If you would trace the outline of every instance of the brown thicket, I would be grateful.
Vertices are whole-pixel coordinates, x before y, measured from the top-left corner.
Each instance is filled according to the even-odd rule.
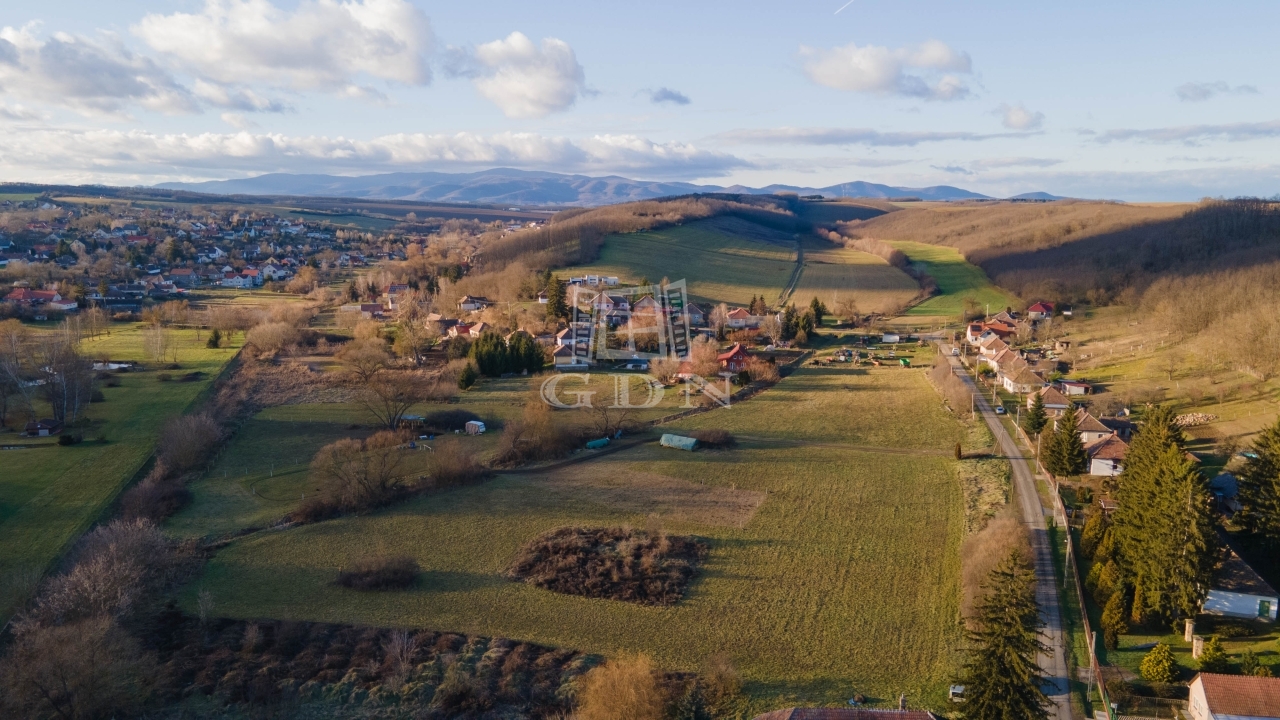
[[[175,417],[168,420],[163,427],[157,446],[157,457],[167,465],[169,469],[180,473],[193,469],[206,460],[221,438],[221,429],[217,422],[207,413],[202,412],[195,414]]]
[[[574,716],[580,720],[662,720],[665,716],[666,696],[659,684],[656,669],[651,659],[645,655],[617,657],[591,671],[583,678],[578,710]]]
[[[457,438],[445,437],[435,444],[431,458],[431,480],[434,487],[450,487],[468,484],[482,479],[489,471],[477,461],[474,453]]]
[[[557,592],[588,597],[613,599],[649,605],[669,606],[680,600],[707,553],[706,543],[691,537],[669,536],[660,531],[638,531],[627,528],[596,528],[566,527],[545,533],[524,545],[508,572],[508,577]]]
[[[343,510],[367,510],[384,504],[402,493],[406,484],[399,471],[407,451],[400,447],[410,439],[409,433],[383,430],[364,440],[345,438],[326,445],[317,452],[311,463],[312,472],[324,481],[323,498],[334,506]]]
[[[956,415],[962,418],[970,417],[972,413],[972,393],[966,383],[960,378],[955,375],[949,362],[945,357],[939,356],[934,360],[934,364],[929,373],[929,379]]]
[[[1015,508],[1012,504],[990,519],[983,529],[968,536],[963,542],[961,550],[962,566],[962,586],[961,613],[964,618],[970,618],[982,593],[982,586],[993,569],[1015,549],[1021,553],[1021,557],[1032,557],[1029,538],[1025,526],[1017,516]]]
[[[515,465],[525,462],[558,458],[566,455],[581,443],[582,428],[571,421],[567,412],[553,412],[551,408],[539,399],[533,399],[526,404],[520,419],[509,422],[504,426],[495,461],[503,465]]]
[[[341,570],[335,584],[357,590],[382,590],[405,589],[412,585],[420,570],[416,561],[408,556],[366,558],[358,561],[348,568]]]

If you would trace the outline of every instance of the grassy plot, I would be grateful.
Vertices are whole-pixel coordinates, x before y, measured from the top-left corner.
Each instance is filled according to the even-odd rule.
[[[965,298],[971,298],[984,307],[989,304],[993,312],[1008,306],[1019,308],[1021,300],[991,283],[982,269],[965,261],[958,251],[952,248],[905,241],[888,241],[891,245],[906,254],[911,262],[923,265],[924,271],[935,279],[939,290],[938,294],[912,307],[905,313],[909,316],[959,316],[963,309]]]
[[[182,413],[212,381],[237,350],[204,348],[192,331],[172,331],[182,370],[172,371],[174,381],[160,382],[157,370],[119,374],[119,387],[102,387],[105,402],[92,404],[87,413],[91,425],[70,431],[85,434],[84,443],[65,447],[56,445],[56,439],[25,440],[12,433],[0,436],[0,445],[25,448],[0,451],[0,597],[0,617],[7,617],[22,598],[22,577],[44,572],[72,540],[97,519],[151,455],[159,429],[167,417]],[[107,356],[115,360],[143,360],[141,326],[112,326],[112,335],[85,341],[81,349],[88,357]],[[204,373],[197,381],[179,382],[176,377],[194,372]]]
[[[834,310],[839,301],[852,297],[861,312],[887,312],[904,306],[918,293],[919,287],[910,276],[876,256],[812,238],[804,241],[804,268],[791,298],[798,306],[806,305],[816,296]]]
[[[502,476],[480,485],[425,496],[385,512],[242,538],[219,553],[187,591],[186,603],[202,588],[211,591],[220,613],[240,617],[275,617],[429,628],[509,637],[603,653],[631,650],[649,652],[667,669],[695,670],[709,655],[728,651],[746,676],[749,712],[793,704],[842,704],[857,691],[890,704],[904,690],[914,703],[942,707],[958,644],[959,547],[964,514],[950,449],[966,431],[946,414],[920,372],[895,368],[868,371],[803,368],[768,392],[742,405],[689,418],[664,428],[728,427],[740,438],[737,450],[684,453],[650,444],[548,472]],[[524,543],[548,529],[564,526],[649,525],[655,514],[670,532],[702,536],[712,547],[707,565],[682,603],[668,609],[562,595],[504,579],[503,573]],[[425,571],[416,586],[406,591],[359,593],[332,585],[341,567],[377,553],[412,555]]]
[[[596,263],[566,269],[566,273],[618,276],[625,282],[635,283],[645,278],[654,283],[665,277],[673,281],[684,279],[688,281],[689,293],[696,301],[723,302],[746,305],[754,295],[775,303],[795,272],[795,239],[790,235],[733,217],[719,217],[661,230],[608,236]]]

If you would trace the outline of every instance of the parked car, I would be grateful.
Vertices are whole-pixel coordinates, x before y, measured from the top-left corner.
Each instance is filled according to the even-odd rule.
[[[997,415],[1003,415],[1007,414],[1006,408],[1002,405],[995,407],[995,411]]]

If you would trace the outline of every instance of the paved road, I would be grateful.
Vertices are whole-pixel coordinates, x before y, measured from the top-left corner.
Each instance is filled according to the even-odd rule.
[[[1037,583],[1036,596],[1044,618],[1044,633],[1049,652],[1041,655],[1039,662],[1050,683],[1044,690],[1052,702],[1051,715],[1059,720],[1071,720],[1065,647],[1066,640],[1059,601],[1058,590],[1045,518],[1045,512],[1036,489],[1034,474],[1027,460],[1004,428],[991,406],[962,367],[959,358],[948,355],[954,370],[969,386],[974,393],[977,406],[996,439],[997,447],[1010,461],[1023,516],[1030,533]]]

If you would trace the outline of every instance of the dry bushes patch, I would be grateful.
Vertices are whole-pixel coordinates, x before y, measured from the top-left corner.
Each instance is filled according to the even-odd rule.
[[[1004,510],[991,519],[981,531],[970,535],[964,541],[961,548],[962,566],[962,588],[961,611],[963,617],[970,618],[982,593],[982,586],[993,569],[1014,550],[1020,552],[1022,557],[1032,557],[1029,537],[1025,526],[1017,516],[1016,510],[1010,505]]]
[[[387,590],[406,589],[412,585],[420,570],[416,560],[407,556],[367,558],[356,562],[351,567],[340,572],[335,584],[357,590]]]
[[[554,530],[535,538],[521,550],[507,574],[509,578],[561,593],[596,598],[612,599],[648,605],[671,606],[680,600],[708,552],[707,543],[692,537],[668,536],[663,533],[637,531],[626,528],[594,528],[568,527]]]
[[[701,429],[690,432],[690,435],[698,441],[700,445],[711,448],[718,449],[730,448],[736,445],[736,440],[732,434],[726,430],[722,429]]]

